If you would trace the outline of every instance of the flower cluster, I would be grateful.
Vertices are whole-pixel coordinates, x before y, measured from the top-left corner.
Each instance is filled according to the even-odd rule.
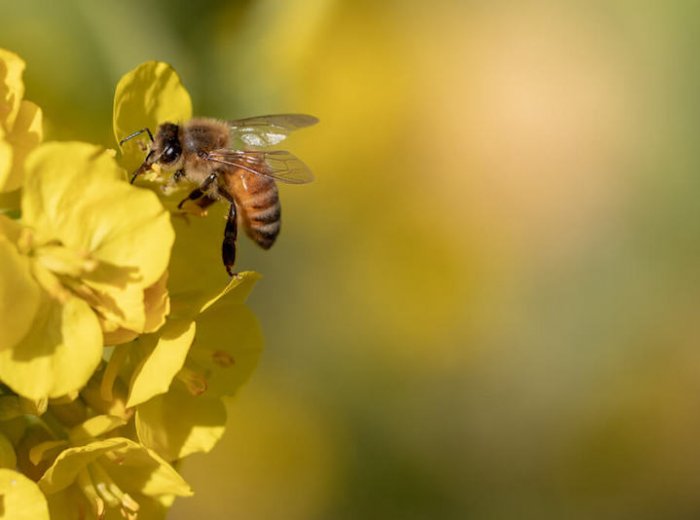
[[[0,498],[7,518],[160,518],[175,498],[193,493],[173,465],[190,454],[210,451],[225,431],[226,411],[222,398],[233,395],[255,369],[263,341],[258,323],[244,303],[259,276],[252,272],[240,273],[229,280],[215,258],[200,254],[203,218],[195,222],[173,214],[170,202],[156,191],[132,186],[125,180],[144,155],[135,139],[122,153],[83,142],[42,142],[42,111],[24,98],[23,61],[11,52],[0,50],[0,345]],[[117,140],[138,129],[191,118],[191,99],[171,66],[149,61],[124,76],[115,89],[114,129]]]

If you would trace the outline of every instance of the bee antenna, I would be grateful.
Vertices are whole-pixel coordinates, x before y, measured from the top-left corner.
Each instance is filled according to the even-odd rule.
[[[126,142],[144,133],[144,132],[147,133],[151,142],[155,142],[152,134],[149,128],[144,128],[142,129],[137,131],[131,134],[119,141],[119,145],[120,147]]]

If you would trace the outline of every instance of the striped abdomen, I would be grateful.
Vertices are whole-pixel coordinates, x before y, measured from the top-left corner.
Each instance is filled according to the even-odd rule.
[[[261,247],[267,249],[273,245],[280,231],[281,223],[281,209],[277,187],[273,179],[241,170],[237,170],[235,174],[227,176],[227,184],[236,201],[239,212],[239,221],[243,226],[247,235]]]

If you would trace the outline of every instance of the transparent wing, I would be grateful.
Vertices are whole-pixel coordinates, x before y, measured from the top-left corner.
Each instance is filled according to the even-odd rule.
[[[279,114],[273,115],[261,116],[229,121],[230,131],[232,142],[232,148],[236,149],[259,148],[275,145],[287,138],[292,131],[316,124],[319,120],[313,116],[302,114]]]
[[[242,169],[248,172],[273,178],[279,181],[292,184],[302,184],[310,182],[315,178],[306,164],[289,152],[285,151],[241,151],[225,149],[220,149],[208,153],[206,157],[209,161]]]

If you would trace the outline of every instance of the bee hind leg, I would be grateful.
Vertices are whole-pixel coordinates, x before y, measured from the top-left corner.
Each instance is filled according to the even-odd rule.
[[[224,237],[222,245],[222,259],[227,272],[230,276],[234,276],[232,269],[235,262],[236,252],[237,226],[237,214],[235,202],[231,201],[224,233]]]
[[[213,204],[217,202],[217,199],[212,197],[208,195],[204,195],[204,196],[196,200],[195,204],[202,210],[203,214],[206,214],[208,208]]]

